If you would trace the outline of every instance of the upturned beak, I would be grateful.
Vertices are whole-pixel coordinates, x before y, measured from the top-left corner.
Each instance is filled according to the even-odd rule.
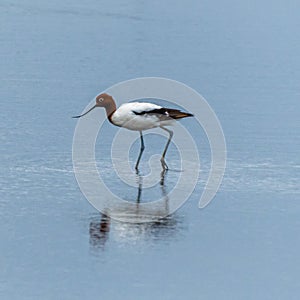
[[[79,118],[87,114],[95,108],[97,107],[97,104],[95,105],[90,109],[86,112],[81,115],[71,117],[74,118]]]

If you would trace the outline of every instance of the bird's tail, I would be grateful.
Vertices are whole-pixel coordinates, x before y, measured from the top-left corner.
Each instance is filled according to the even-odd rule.
[[[188,117],[193,117],[194,115],[190,113],[179,111],[181,110],[172,109],[168,109],[167,112],[171,118],[176,119],[180,119]]]

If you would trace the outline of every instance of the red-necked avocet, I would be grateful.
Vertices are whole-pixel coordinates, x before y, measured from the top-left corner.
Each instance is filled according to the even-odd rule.
[[[165,161],[165,156],[173,135],[173,131],[164,127],[172,125],[177,120],[187,117],[192,117],[193,114],[174,109],[163,107],[152,103],[144,102],[132,102],[123,104],[117,109],[113,97],[105,93],[102,93],[96,97],[96,104],[86,112],[81,115],[72,117],[75,118],[79,118],[85,115],[97,107],[105,107],[108,120],[114,125],[126,128],[130,130],[139,131],[140,133],[141,144],[140,151],[135,167],[137,171],[142,154],[145,148],[142,131],[154,128],[159,127],[169,133],[169,138],[162,154],[161,160],[162,168],[167,171],[168,167]]]

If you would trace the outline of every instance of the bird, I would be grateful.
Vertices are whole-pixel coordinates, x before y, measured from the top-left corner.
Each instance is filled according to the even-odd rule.
[[[175,109],[163,107],[149,102],[130,102],[123,104],[117,109],[116,103],[112,96],[106,93],[102,93],[96,96],[96,104],[86,112],[72,118],[81,118],[97,107],[101,107],[105,108],[107,117],[110,123],[116,126],[135,131],[139,131],[140,135],[140,151],[135,165],[135,169],[138,173],[141,158],[145,148],[143,135],[143,131],[154,128],[160,128],[168,133],[169,137],[161,157],[161,163],[163,170],[169,170],[167,163],[165,162],[165,158],[168,148],[173,136],[173,131],[165,127],[174,125],[175,121],[188,117],[193,117],[193,114]]]

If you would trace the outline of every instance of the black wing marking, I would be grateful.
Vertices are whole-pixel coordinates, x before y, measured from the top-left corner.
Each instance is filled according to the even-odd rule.
[[[155,109],[144,111],[138,112],[134,111],[133,110],[134,114],[138,115],[151,114],[164,115],[168,115],[167,113],[167,109],[163,108],[158,108],[160,109]]]
[[[155,109],[151,110],[138,112],[134,111],[132,112],[137,115],[153,114],[158,116],[159,118],[164,119],[166,118],[179,119],[187,117],[191,117],[194,115],[189,113],[187,113],[176,109],[162,108],[158,108],[160,109]]]

